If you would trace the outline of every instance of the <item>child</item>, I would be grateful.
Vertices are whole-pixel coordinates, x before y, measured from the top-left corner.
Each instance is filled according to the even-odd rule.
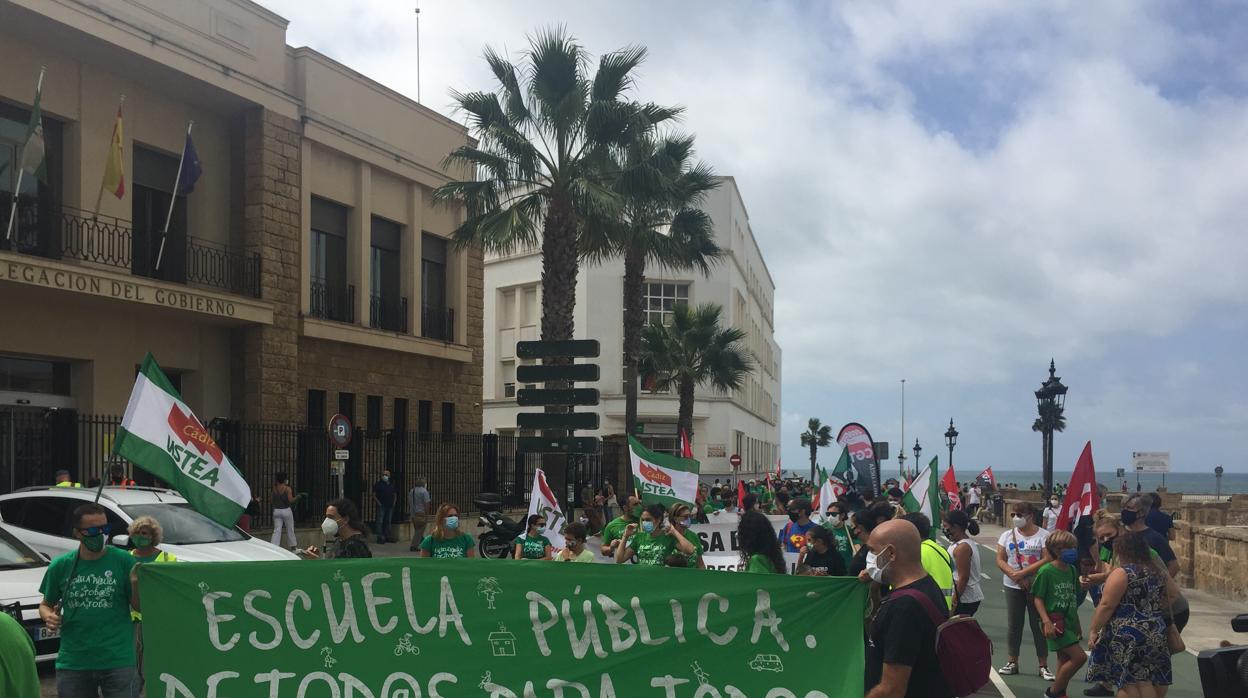
[[[1031,589],[1036,607],[1043,624],[1043,633],[1047,639],[1048,650],[1057,652],[1059,664],[1053,685],[1044,691],[1047,698],[1064,698],[1070,680],[1086,661],[1086,655],[1080,645],[1082,636],[1078,615],[1079,591],[1077,539],[1071,532],[1059,530],[1050,534],[1044,545],[1053,559],[1041,567],[1036,575]]]

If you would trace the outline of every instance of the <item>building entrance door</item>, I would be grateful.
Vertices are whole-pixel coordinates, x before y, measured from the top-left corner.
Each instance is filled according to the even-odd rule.
[[[53,484],[55,469],[71,467],[68,463],[58,466],[54,464],[55,424],[58,410],[72,407],[72,398],[38,393],[18,393],[3,391],[0,395],[0,492],[10,492],[25,486]]]

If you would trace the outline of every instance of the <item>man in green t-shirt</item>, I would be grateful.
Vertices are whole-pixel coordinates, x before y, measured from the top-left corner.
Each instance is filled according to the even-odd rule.
[[[74,537],[79,540],[79,549],[55,558],[47,569],[40,588],[43,598],[39,608],[41,618],[49,629],[60,631],[60,646],[56,664],[57,694],[65,698],[100,695],[104,698],[137,698],[140,689],[130,611],[138,609],[138,596],[131,573],[136,561],[133,556],[118,548],[106,546],[105,540],[110,531],[106,511],[97,504],[89,503],[76,507],[72,516]]]
[[[36,697],[40,695],[40,688],[35,659],[35,649],[31,636],[21,624],[7,613],[0,612],[0,696],[27,696]]]
[[[607,523],[602,532],[601,554],[612,558],[618,545],[617,541],[622,539],[624,531],[629,524],[637,523],[640,516],[641,502],[635,495],[628,495],[626,504],[620,516]]]

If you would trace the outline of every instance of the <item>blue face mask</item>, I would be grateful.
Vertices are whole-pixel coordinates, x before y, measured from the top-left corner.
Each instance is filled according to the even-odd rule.
[[[1077,562],[1078,558],[1078,550],[1071,548],[1073,549],[1065,549],[1060,552],[1060,559],[1067,564],[1073,564]]]
[[[641,524],[642,530],[647,533],[652,533],[655,528],[655,521],[642,521]]]
[[[454,530],[458,528],[459,522],[459,516],[447,516],[444,521],[445,527],[449,530]]]

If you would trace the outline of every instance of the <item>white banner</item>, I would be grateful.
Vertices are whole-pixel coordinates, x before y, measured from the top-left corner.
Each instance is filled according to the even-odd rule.
[[[724,519],[732,518],[731,522],[702,524],[695,524],[689,528],[700,540],[703,550],[703,560],[707,569],[711,569],[734,572],[739,571],[740,561],[740,550],[737,539],[738,516],[729,514],[719,514]],[[593,536],[586,545],[595,555],[595,562],[614,565],[614,559],[600,554],[601,536]],[[768,516],[778,539],[780,531],[789,520],[786,516]],[[789,568],[788,573],[793,575],[799,554],[784,552],[784,556]]]
[[[530,506],[524,523],[527,531],[528,516],[538,514],[546,518],[546,530],[544,534],[550,541],[553,550],[560,550],[566,546],[563,531],[568,522],[558,502],[547,484],[543,469],[537,468],[535,474],[531,495]]]
[[[1160,473],[1166,473],[1170,472],[1170,452],[1132,452],[1132,463],[1133,469],[1137,472]]]

